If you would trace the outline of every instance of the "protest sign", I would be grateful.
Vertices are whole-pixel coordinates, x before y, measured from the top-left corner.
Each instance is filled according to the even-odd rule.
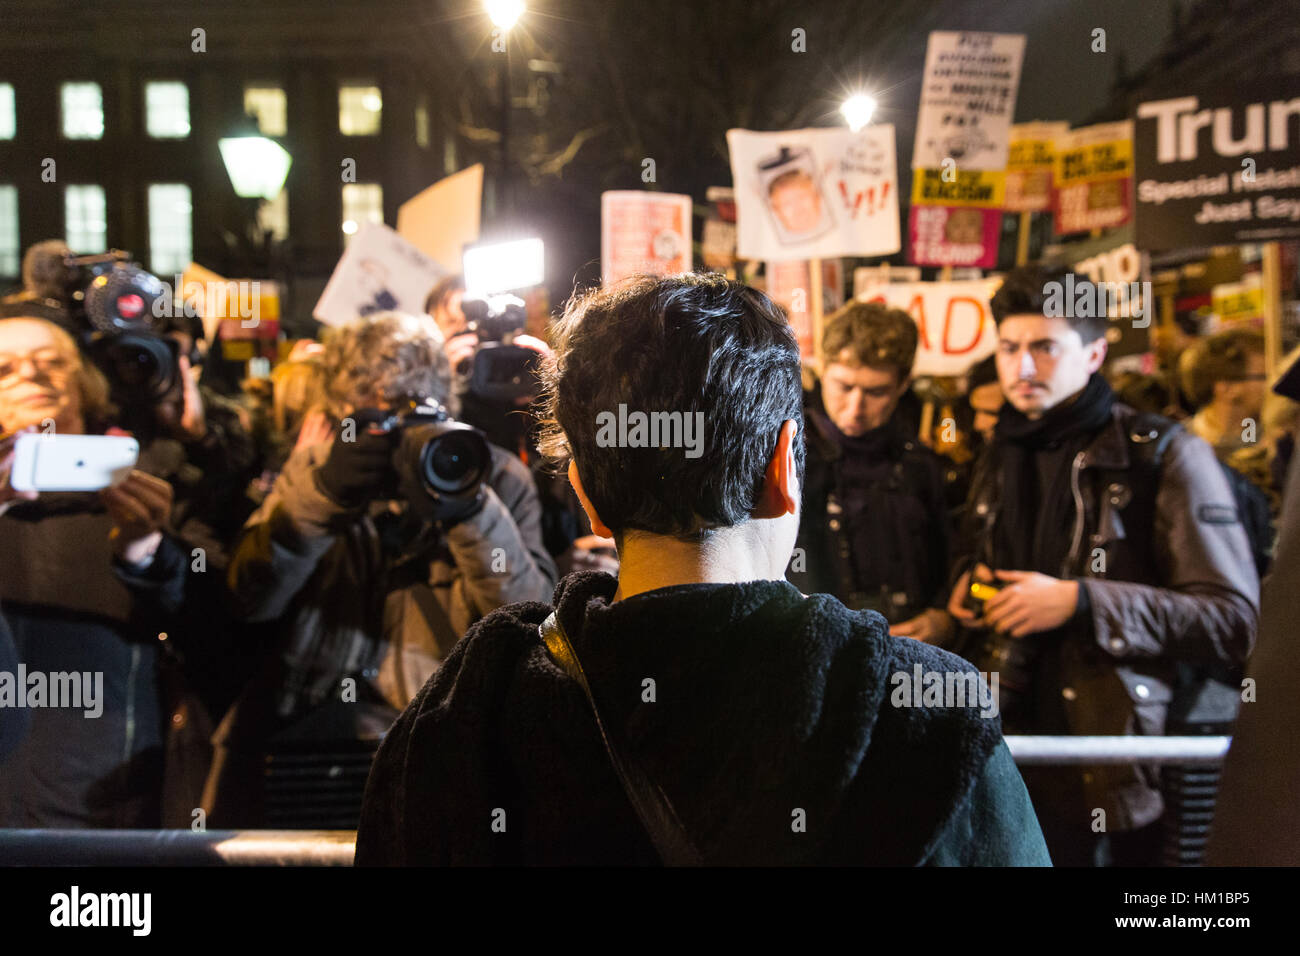
[[[811,277],[808,260],[767,263],[765,268],[767,296],[787,309],[791,325],[799,342],[802,358],[814,359],[815,338],[813,328],[810,299],[811,291]],[[827,315],[844,304],[843,287],[843,265],[840,259],[822,260],[822,278],[823,314]]]
[[[692,202],[688,195],[629,190],[604,192],[601,197],[602,240],[601,244],[602,280],[606,286],[630,275],[642,274],[667,275],[689,271],[692,266],[691,227]]]
[[[1000,238],[1001,210],[991,209],[912,205],[909,216],[909,244],[911,261],[920,265],[947,265],[990,268],[996,265]]]
[[[1055,140],[1069,132],[1068,124],[1061,122],[1035,122],[1012,126],[1006,171],[1004,209],[1010,212],[1045,212],[1051,208],[1051,193]]]
[[[1121,121],[1086,127],[1069,132],[1057,140],[1053,174],[1053,206],[1056,233],[1062,234],[1116,227],[1129,221],[1132,209],[1130,197],[1133,172],[1132,121]]]
[[[424,302],[433,285],[449,271],[383,224],[368,223],[362,225],[346,248],[313,311],[313,316],[326,325],[339,325],[376,312],[394,310],[417,315],[424,315]]]
[[[809,129],[770,133],[734,129],[727,132],[737,207],[737,252],[740,257],[782,261],[892,254],[900,249],[898,190],[893,126],[876,124],[855,132],[845,129]]]
[[[912,163],[915,169],[943,170],[948,160],[959,170],[1002,170],[1006,168],[1009,137],[1025,45],[1025,35],[936,31],[929,34]]]
[[[878,302],[907,312],[918,325],[918,348],[913,372],[918,375],[955,376],[965,374],[974,364],[992,354],[996,346],[996,327],[988,301],[1001,282],[997,278],[953,282],[884,283],[869,287],[855,297],[861,301]]]
[[[1300,76],[1292,75],[1264,83],[1201,90],[1194,94],[1142,103],[1137,107],[1134,134],[1137,242],[1142,248],[1157,250],[1279,240],[1300,235]]]
[[[398,208],[397,233],[449,272],[459,272],[463,247],[479,240],[483,165],[477,164],[443,179],[427,188]]]

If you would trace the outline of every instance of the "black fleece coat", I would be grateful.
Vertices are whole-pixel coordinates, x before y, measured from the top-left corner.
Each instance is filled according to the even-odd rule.
[[[828,595],[805,597],[786,581],[688,585],[654,590],[611,604],[618,581],[600,572],[575,572],[559,582],[554,598],[559,618],[586,671],[607,726],[620,735],[626,752],[662,787],[708,864],[1048,864],[1047,854],[1022,782],[1001,740],[999,719],[981,718],[977,708],[891,707],[891,675],[919,664],[927,671],[971,671],[968,662],[922,643],[889,637],[884,619],[872,611],[852,612]],[[551,609],[537,602],[503,607],[475,624],[394,725],[375,758],[363,804],[356,858],[358,865],[487,864],[653,864],[658,860],[609,762],[588,704],[578,684],[550,659],[537,627]]]

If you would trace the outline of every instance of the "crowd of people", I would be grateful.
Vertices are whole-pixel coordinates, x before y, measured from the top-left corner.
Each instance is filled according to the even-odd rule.
[[[1045,288],[1060,272],[1032,266],[1009,273],[993,300],[998,351],[971,371],[953,421],[931,421],[914,386],[917,327],[905,312],[854,301],[827,318],[811,383],[782,311],[759,292],[714,274],[648,279],[574,298],[546,341],[517,333],[512,342],[537,353],[538,383],[510,400],[478,393],[468,372],[478,345],[455,277],[431,289],[424,316],[379,311],[295,344],[283,363],[229,395],[205,375],[202,325],[181,317],[163,328],[179,370],[168,392],[140,402],[92,360],[75,317],[29,253],[22,291],[6,300],[0,326],[0,672],[103,674],[102,716],[56,707],[0,707],[0,827],[356,827],[359,862],[654,862],[663,838],[640,827],[578,691],[538,663],[538,629],[553,607],[613,718],[666,791],[707,859],[868,862],[1156,864],[1195,858],[1206,836],[1178,766],[1016,767],[989,722],[931,719],[889,706],[889,674],[914,664],[998,675],[1001,730],[1007,734],[1113,735],[1227,732],[1237,714],[1294,435],[1296,405],[1268,391],[1259,334],[1233,330],[1196,341],[1155,375],[1107,375],[1106,320],[1045,315]],[[18,436],[45,431],[61,435],[134,434],[140,459],[125,481],[88,493],[16,491],[7,480]],[[488,439],[482,479],[467,495],[444,498],[399,476],[404,416],[421,409],[471,426]],[[597,438],[597,417],[620,407],[704,414],[704,452],[611,446]],[[833,821],[816,840],[798,840],[790,809]]]

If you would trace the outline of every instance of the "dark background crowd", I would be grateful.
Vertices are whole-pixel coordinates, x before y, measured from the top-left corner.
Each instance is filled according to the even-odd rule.
[[[0,671],[103,672],[103,716],[65,709],[0,709],[0,827],[353,828],[376,744],[470,626],[496,608],[522,601],[549,602],[558,580],[574,569],[618,570],[615,542],[594,532],[568,481],[542,455],[536,367],[553,359],[549,343],[526,334],[519,306],[468,300],[455,277],[430,290],[424,316],[379,311],[295,344],[268,376],[232,381],[218,368],[197,316],[105,324],[81,280],[124,263],[84,264],[55,241],[28,251],[22,289],[5,299],[0,327],[0,472],[7,475],[20,434],[132,434],[140,443],[140,460],[125,480],[103,491],[30,494],[0,484]],[[941,415],[926,414],[913,377],[917,325],[901,311],[855,301],[827,318],[818,360],[805,377],[803,515],[787,578],[805,593],[831,593],[849,608],[879,611],[894,634],[954,650],[1001,679],[1002,724],[1007,734],[1226,734],[1237,716],[1294,437],[1296,405],[1268,388],[1261,335],[1234,329],[1191,342],[1154,374],[1108,373],[1104,321],[1044,316],[1044,283],[1059,274],[1033,268],[1012,272],[995,297],[999,350],[972,370]],[[1192,768],[1127,766],[1028,769],[1024,776],[1055,862],[1080,864],[1194,862],[1205,846],[1205,774]],[[1099,807],[1111,823],[1102,833],[1088,825]]]

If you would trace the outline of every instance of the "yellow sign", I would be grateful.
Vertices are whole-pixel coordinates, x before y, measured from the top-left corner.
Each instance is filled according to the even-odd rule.
[[[1027,171],[1045,167],[1051,168],[1054,164],[1055,148],[1055,141],[1068,132],[1068,124],[1057,122],[1037,122],[1014,125],[1011,129],[1007,169]]]
[[[1054,168],[1055,187],[1059,189],[1074,185],[1129,177],[1133,175],[1132,122],[1126,121],[1088,127],[1069,133],[1057,140]]]
[[[913,174],[912,204],[917,205],[930,205],[964,207],[999,208],[1003,205],[1005,194],[1005,173],[1001,171],[914,169]]]
[[[1259,281],[1223,284],[1215,286],[1211,289],[1212,311],[1218,316],[1221,323],[1228,324],[1259,318],[1263,315],[1264,303],[1263,289]]]

